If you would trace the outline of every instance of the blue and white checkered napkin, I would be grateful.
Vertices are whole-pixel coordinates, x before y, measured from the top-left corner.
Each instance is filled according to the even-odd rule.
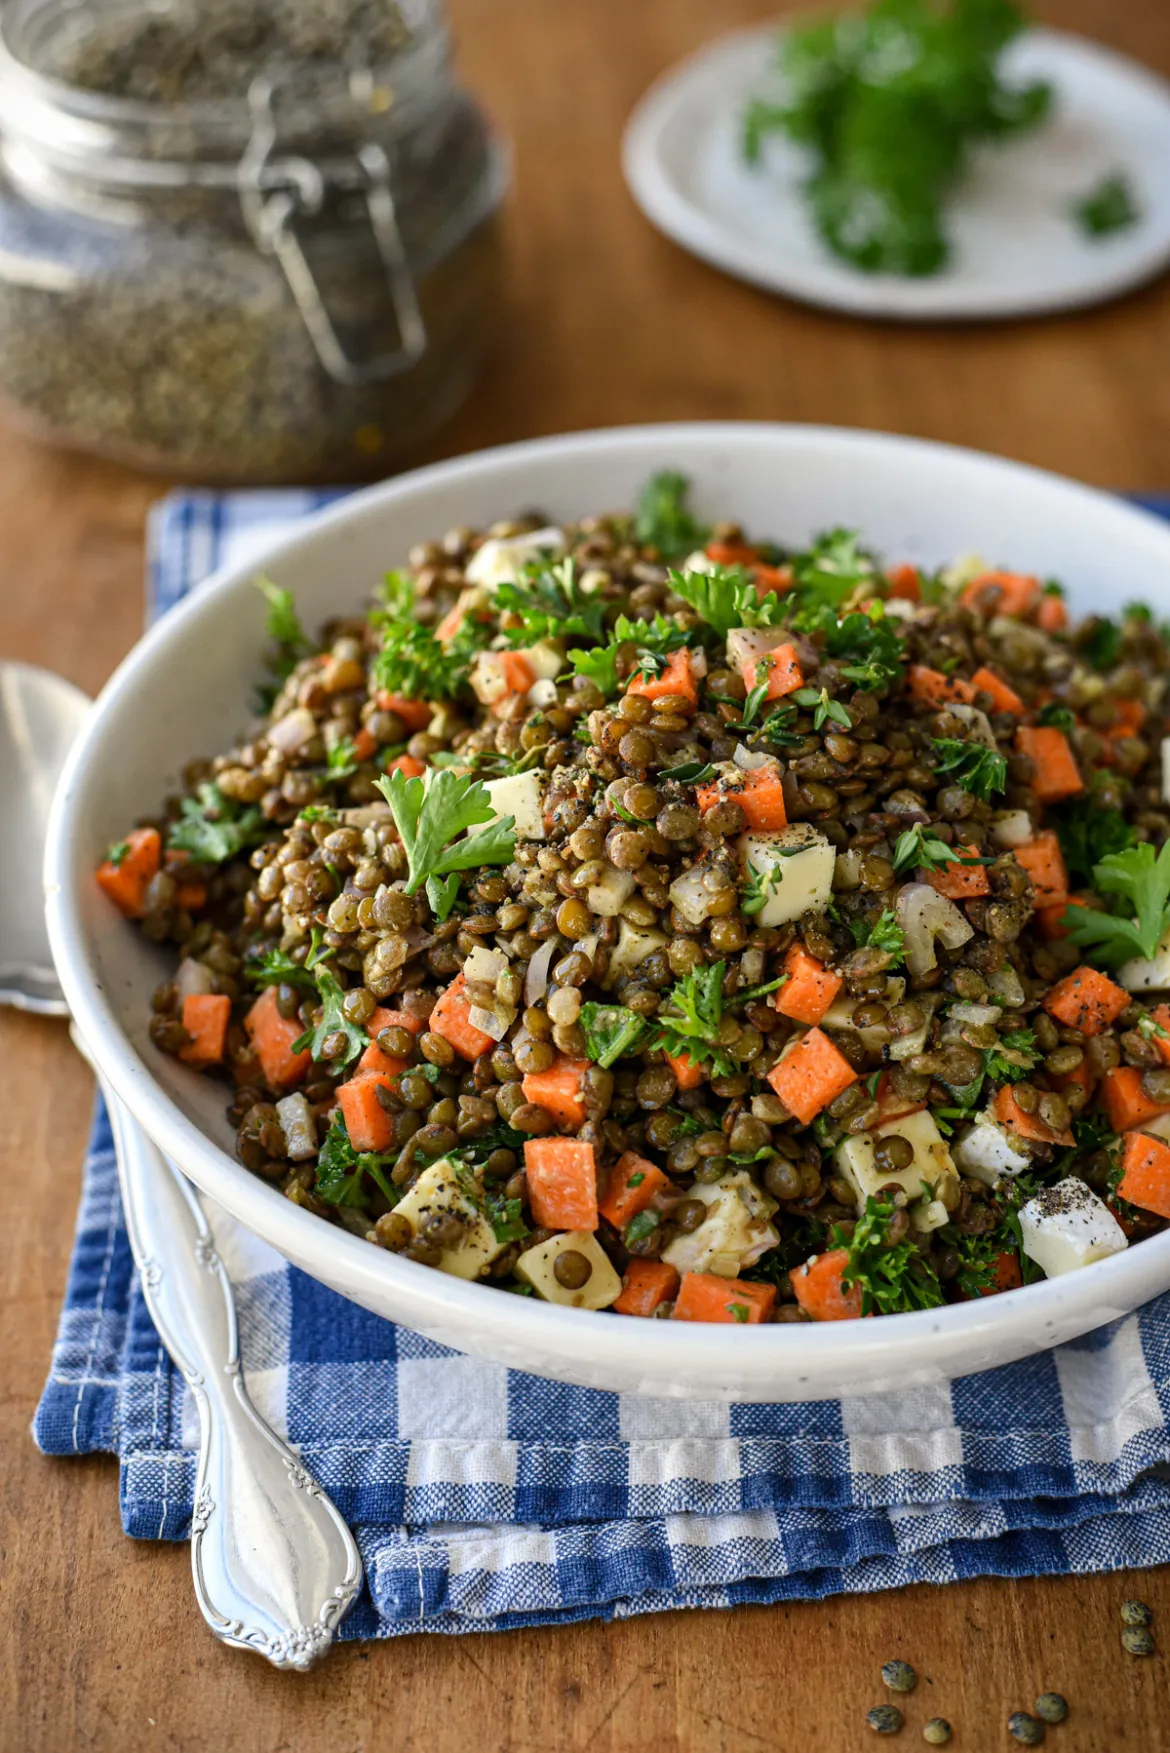
[[[1021,1575],[1146,1566],[1170,1560],[1170,1295],[1074,1345],[940,1388],[814,1405],[729,1406],[647,1400],[564,1386],[467,1358],[366,1313],[289,1266],[267,1246],[213,1210],[217,1244],[236,1284],[248,1385],[261,1412],[294,1444],[359,1534],[368,1587],[343,1628],[351,1638],[424,1630],[452,1632],[869,1590],[984,1574]],[[75,1252],[52,1367],[33,1429],[48,1454],[117,1453],[123,1526],[132,1537],[179,1540],[189,1535],[194,1473],[194,1412],[184,1385],[159,1345],[132,1270],[107,1122],[99,1110],[88,1155]],[[151,525],[154,605],[165,608],[222,561],[238,557],[323,501],[321,495],[284,493],[172,496]]]

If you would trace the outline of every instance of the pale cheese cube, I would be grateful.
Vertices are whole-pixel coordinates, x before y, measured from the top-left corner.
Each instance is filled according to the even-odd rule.
[[[456,1216],[462,1226],[462,1234],[455,1243],[443,1249],[437,1269],[462,1279],[475,1280],[499,1256],[506,1244],[497,1241],[492,1227],[457,1177],[459,1172],[467,1179],[468,1173],[444,1157],[427,1168],[396,1207],[396,1213],[410,1221],[417,1235],[426,1218],[436,1214]]]
[[[769,1221],[777,1208],[777,1201],[757,1186],[744,1170],[713,1184],[697,1184],[688,1191],[688,1198],[700,1200],[709,1207],[707,1216],[695,1231],[678,1235],[662,1252],[662,1258],[681,1272],[708,1272],[733,1279],[779,1242],[779,1234]]]
[[[484,782],[494,812],[492,823],[509,815],[513,817],[516,838],[521,841],[544,840],[546,836],[543,816],[544,772],[534,769],[527,772]],[[493,824],[487,822],[469,827],[468,832],[472,836]]]
[[[739,847],[746,869],[767,878],[766,900],[755,920],[759,927],[767,929],[794,921],[810,910],[826,906],[831,899],[836,857],[835,848],[810,824],[800,822],[775,832],[747,833],[740,837]]]
[[[843,1140],[835,1152],[834,1162],[838,1170],[857,1192],[859,1208],[863,1208],[866,1198],[890,1183],[901,1185],[910,1199],[917,1198],[929,1188],[940,1196],[948,1183],[957,1186],[957,1172],[948,1147],[931,1115],[922,1111],[894,1119],[869,1132],[852,1135]],[[910,1144],[914,1152],[913,1160],[905,1169],[895,1172],[879,1170],[875,1161],[875,1149],[878,1139],[900,1136]]]
[[[659,949],[665,946],[668,940],[663,933],[655,929],[635,926],[625,917],[620,920],[618,941],[611,952],[606,978],[603,984],[608,988],[632,974],[642,961]]]
[[[1118,982],[1130,992],[1170,990],[1170,931],[1164,934],[1153,959],[1135,958],[1123,963],[1116,975]]]
[[[920,1233],[927,1233],[932,1230],[941,1227],[950,1221],[950,1213],[944,1203],[939,1199],[933,1199],[924,1204],[918,1203],[910,1210],[910,1221],[913,1228]]]
[[[618,870],[615,866],[607,865],[599,880],[587,888],[586,897],[591,912],[598,917],[618,917],[637,886],[633,873]]]
[[[565,538],[562,529],[549,527],[510,538],[490,538],[481,545],[466,566],[465,575],[468,581],[494,591],[501,583],[516,583],[527,566],[564,552]]]
[[[1038,1265],[1047,1277],[1059,1276],[1126,1249],[1126,1235],[1104,1202],[1082,1181],[1071,1176],[1027,1202],[1018,1212],[1024,1253]]]
[[[1032,1158],[1026,1146],[1017,1135],[987,1114],[980,1114],[971,1128],[954,1144],[952,1153],[955,1162],[962,1172],[988,1186],[993,1186],[1002,1178],[1012,1178],[1031,1166]]]
[[[592,1233],[585,1231],[558,1233],[545,1242],[522,1253],[516,1261],[514,1272],[520,1280],[530,1285],[537,1296],[546,1301],[574,1308],[597,1310],[609,1307],[622,1292],[622,1280]],[[569,1289],[559,1283],[555,1275],[555,1262],[560,1255],[571,1251],[580,1254],[590,1263],[590,1276],[579,1289]]]

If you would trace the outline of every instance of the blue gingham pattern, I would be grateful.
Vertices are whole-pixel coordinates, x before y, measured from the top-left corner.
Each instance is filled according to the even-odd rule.
[[[208,1214],[236,1286],[249,1387],[260,1410],[295,1446],[356,1529],[366,1562],[367,1588],[342,1629],[351,1638],[421,1630],[460,1632],[683,1608],[777,1601],[976,1576],[1084,1572],[1170,1560],[1170,1295],[1076,1343],[996,1371],[904,1394],[808,1405],[733,1406],[660,1401],[564,1386],[475,1360],[369,1315],[291,1267],[216,1209]],[[138,1288],[121,1213],[108,1123],[99,1105],[89,1151],[66,1303],[33,1434],[48,1454],[117,1453],[123,1528],[134,1538],[181,1540],[189,1535],[194,1473],[194,1414],[186,1389],[159,1344]],[[151,520],[152,606],[162,611],[222,561],[243,557],[329,495],[282,492],[172,495]]]

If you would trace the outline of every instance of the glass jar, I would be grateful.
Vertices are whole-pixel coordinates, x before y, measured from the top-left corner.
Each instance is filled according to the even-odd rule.
[[[501,287],[498,209],[507,183],[506,155],[473,100],[453,84],[447,28],[434,0],[84,0],[6,0],[0,24],[0,395],[17,415],[54,440],[207,482],[339,481],[384,472],[450,416],[471,388],[493,334]]]

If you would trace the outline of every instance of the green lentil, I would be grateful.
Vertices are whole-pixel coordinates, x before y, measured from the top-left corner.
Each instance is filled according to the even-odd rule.
[[[1063,1696],[1054,1692],[1047,1692],[1040,1695],[1035,1702],[1035,1714],[1047,1724],[1061,1723],[1068,1715],[1068,1704]]]
[[[1138,1625],[1124,1627],[1121,1634],[1122,1647],[1129,1653],[1136,1656],[1145,1656],[1153,1654],[1156,1646],[1152,1633],[1147,1627]]]
[[[923,1739],[931,1746],[942,1746],[948,1744],[952,1738],[952,1727],[948,1720],[940,1717],[936,1717],[928,1720],[923,1728]]]
[[[884,1685],[890,1690],[897,1693],[910,1693],[916,1688],[918,1676],[912,1665],[902,1660],[896,1659],[885,1663],[881,1670],[881,1677]]]
[[[1008,1720],[1008,1731],[1015,1739],[1023,1744],[1031,1746],[1039,1745],[1045,1738],[1045,1728],[1043,1722],[1026,1712],[1019,1711],[1011,1714]]]
[[[871,1708],[867,1713],[866,1720],[869,1727],[876,1733],[882,1735],[892,1735],[898,1733],[903,1725],[903,1715],[896,1706],[886,1704]]]

